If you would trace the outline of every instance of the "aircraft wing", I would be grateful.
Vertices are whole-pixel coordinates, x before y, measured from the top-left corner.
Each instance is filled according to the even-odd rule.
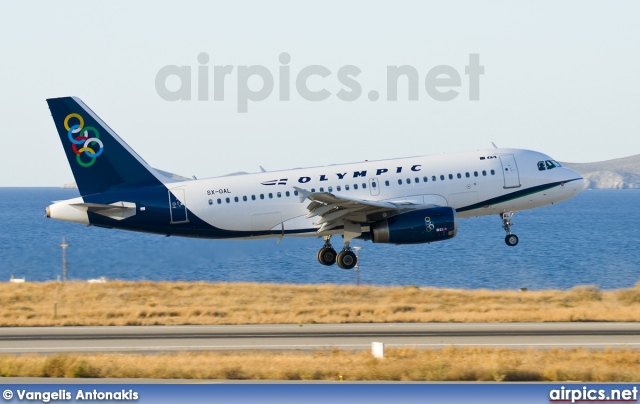
[[[317,216],[320,218],[313,224],[320,225],[318,233],[341,226],[347,226],[352,223],[357,224],[370,222],[372,216],[375,217],[378,213],[382,219],[384,213],[390,213],[392,216],[403,211],[412,210],[424,206],[406,201],[391,202],[387,201],[374,201],[338,196],[328,192],[317,192],[313,193],[297,187],[293,187],[300,193],[301,202],[307,199],[312,201],[307,207],[309,212],[304,218],[311,218]]]

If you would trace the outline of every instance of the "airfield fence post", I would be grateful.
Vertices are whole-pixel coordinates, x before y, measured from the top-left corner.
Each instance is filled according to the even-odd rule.
[[[62,243],[60,246],[62,249],[62,256],[63,276],[63,282],[67,282],[67,267],[66,248],[70,246],[68,245],[66,241],[66,237],[64,235],[62,239]]]
[[[359,270],[359,250],[363,247],[357,246],[353,247],[354,251],[355,250],[356,259],[355,272],[356,280],[356,284],[358,287],[360,283]]]

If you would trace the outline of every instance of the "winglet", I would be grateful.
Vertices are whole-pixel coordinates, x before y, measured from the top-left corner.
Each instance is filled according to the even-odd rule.
[[[308,197],[308,196],[312,194],[312,192],[306,190],[298,187],[294,187],[295,190],[298,191],[300,200],[301,203],[305,201]]]

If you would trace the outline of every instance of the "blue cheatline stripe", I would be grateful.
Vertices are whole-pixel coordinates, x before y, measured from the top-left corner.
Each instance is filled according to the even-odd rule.
[[[523,197],[550,189],[563,184],[581,179],[579,178],[570,180],[551,183],[528,188],[507,194],[499,197],[493,198],[471,205],[456,209],[456,212],[462,212],[481,208],[485,206],[494,205],[512,200]]]

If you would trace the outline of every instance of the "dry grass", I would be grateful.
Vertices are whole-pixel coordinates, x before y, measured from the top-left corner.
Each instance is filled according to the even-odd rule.
[[[636,321],[640,320],[640,287],[611,291],[601,291],[593,286],[580,286],[567,291],[518,291],[458,290],[428,288],[319,285],[289,285],[237,283],[135,282],[114,281],[102,284],[49,282],[45,283],[0,284],[0,326],[137,325],[310,323],[405,322],[453,322]]]
[[[387,349],[385,359],[376,359],[366,352],[321,351],[308,354],[300,353],[246,352],[239,353],[215,352],[150,355],[130,354],[61,354],[50,356],[27,355],[19,356],[0,356],[0,376],[29,377],[156,378],[203,379],[296,380],[346,380],[449,381],[571,381],[594,382],[640,382],[640,351],[626,350],[594,352],[581,349],[544,351],[477,348],[451,348],[439,350]]]
[[[638,321],[640,317],[640,287],[613,291],[602,291],[592,286],[582,286],[566,291],[472,291],[409,287],[389,287],[353,286],[143,282],[112,282],[101,284],[48,282],[44,283],[0,284],[0,326],[214,324],[319,323],[376,322],[445,322],[582,321]],[[124,354],[76,354],[0,356],[0,376],[223,379],[339,380],[341,376],[345,380],[519,381],[565,381],[640,382],[640,351],[616,350],[593,352],[579,349],[542,351],[481,348],[447,348],[442,350],[389,349],[385,359],[375,359],[367,352],[320,351],[315,353],[231,352],[207,352],[152,355]]]

